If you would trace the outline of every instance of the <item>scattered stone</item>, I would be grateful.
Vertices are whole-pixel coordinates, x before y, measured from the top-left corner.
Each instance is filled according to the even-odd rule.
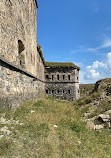
[[[86,128],[93,129],[94,129],[94,127],[95,125],[93,121],[89,120],[87,122]]]
[[[7,120],[3,117],[0,118],[0,123],[3,124],[23,124],[21,123],[20,122],[19,120],[16,121],[12,119],[11,120]]]
[[[6,119],[2,117],[1,116],[0,123],[2,124],[6,124]]]
[[[20,123],[19,125],[24,125],[24,123]]]
[[[104,128],[104,127],[103,123],[102,125],[96,125],[94,126],[94,130],[100,130]]]
[[[110,115],[102,114],[97,117],[100,118],[105,122],[108,122],[110,118]]]
[[[0,135],[0,140],[3,136],[4,138],[4,135]]]
[[[7,126],[3,126],[5,127],[2,127],[0,131],[7,135],[10,135],[12,133],[10,130],[9,131]]]
[[[34,113],[36,111],[32,110],[31,109],[31,113]]]
[[[56,128],[58,128],[58,126],[56,125],[53,126]]]
[[[86,117],[90,115],[90,113],[84,113],[84,117]]]
[[[109,110],[104,113],[108,114],[111,114],[111,110]]]
[[[81,143],[81,141],[78,141],[79,146]]]

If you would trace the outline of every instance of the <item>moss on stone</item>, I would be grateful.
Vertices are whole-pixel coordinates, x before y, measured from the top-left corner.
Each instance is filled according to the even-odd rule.
[[[74,68],[78,68],[76,69],[80,70],[80,67],[71,62],[45,62],[46,67],[57,68],[72,68],[70,67]]]

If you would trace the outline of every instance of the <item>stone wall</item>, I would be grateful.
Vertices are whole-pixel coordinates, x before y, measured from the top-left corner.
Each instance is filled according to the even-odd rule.
[[[36,78],[30,74],[24,71],[23,71],[17,67],[16,67],[8,62],[6,62],[2,60],[0,60],[0,98],[5,99],[7,98],[8,100],[8,104],[13,108],[17,107],[21,103],[26,100],[34,98],[39,98],[44,96],[44,88],[45,84],[43,80],[38,80],[40,79]]]
[[[21,66],[21,68],[31,73],[37,77],[38,77],[37,64],[38,62],[39,64],[39,60],[37,57],[37,8],[36,1],[34,0],[0,0],[0,57],[2,57],[6,60],[11,62],[18,66]]]
[[[45,76],[46,80],[46,93],[53,96],[61,99],[72,100],[72,101],[79,98],[80,97],[79,84],[79,70],[78,70],[75,68],[46,68]]]

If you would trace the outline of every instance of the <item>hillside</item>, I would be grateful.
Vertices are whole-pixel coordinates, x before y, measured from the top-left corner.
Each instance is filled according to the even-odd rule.
[[[92,87],[94,87],[93,90],[88,91],[87,89],[87,95],[82,96],[79,100],[75,103],[79,110],[81,109],[85,109],[86,107],[86,112],[87,118],[90,118],[105,112],[109,110],[111,110],[111,79],[109,78],[101,80],[100,80],[96,82],[96,84]],[[87,87],[86,84],[85,87]],[[91,89],[93,88],[88,88]]]
[[[95,84],[80,84],[80,94],[81,96],[85,96],[89,94],[89,93],[93,91],[94,87]]]
[[[104,129],[95,131],[94,129],[90,129],[87,125],[87,120],[92,119],[93,117],[103,113],[111,109],[110,84],[110,80],[106,79],[107,80],[102,80],[97,82],[94,89],[93,93],[86,97],[82,97],[76,102],[59,101],[49,97],[45,99],[40,100],[36,102],[33,100],[29,102],[26,102],[14,111],[11,110],[6,112],[1,111],[0,116],[0,158],[22,158],[20,157],[27,158],[111,158],[111,133],[110,129]]]

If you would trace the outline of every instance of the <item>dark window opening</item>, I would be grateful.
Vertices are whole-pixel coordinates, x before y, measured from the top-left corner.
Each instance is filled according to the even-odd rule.
[[[64,95],[64,91],[63,89],[63,93]]]
[[[77,79],[78,81],[78,76]]]
[[[46,90],[46,94],[48,94],[48,90]]]
[[[54,77],[52,74],[52,81]]]
[[[22,52],[22,50],[23,52],[25,48],[22,41],[20,40],[18,40],[18,50],[19,56]]]
[[[59,80],[59,75],[57,75],[57,80]]]
[[[79,89],[78,88],[78,93],[80,93]]]
[[[54,94],[54,90],[52,90],[52,94]]]
[[[59,94],[59,92],[61,91],[57,90],[57,94]]]
[[[70,94],[70,90],[68,90],[68,94]]]
[[[63,80],[65,80],[65,75],[63,75]]]
[[[70,75],[68,75],[68,80],[70,80]]]
[[[20,60],[20,65],[22,65],[22,62]]]
[[[46,75],[46,79],[49,79],[49,77],[50,76]]]

